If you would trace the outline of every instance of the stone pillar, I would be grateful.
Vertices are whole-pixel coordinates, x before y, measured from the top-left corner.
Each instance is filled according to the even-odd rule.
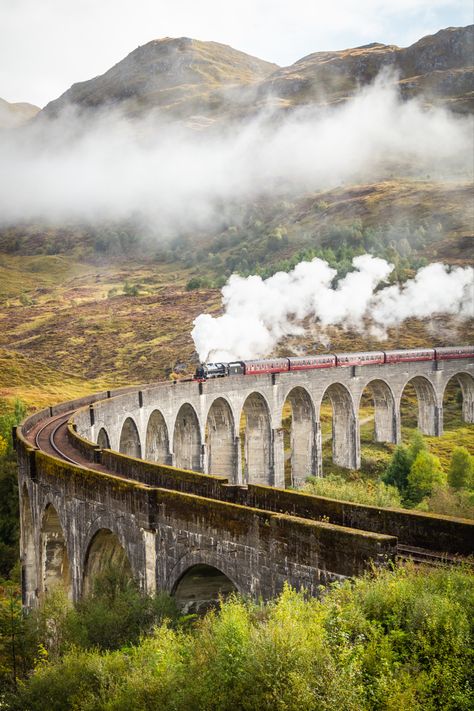
[[[243,484],[242,467],[242,456],[241,441],[240,436],[236,436],[234,440],[234,478],[233,482],[236,484]]]
[[[425,400],[420,396],[418,396],[419,401],[418,428],[421,433],[427,436],[437,436],[438,432],[437,422],[438,418],[437,407],[429,401]]]
[[[142,590],[148,595],[153,595],[156,591],[156,548],[155,531],[143,530],[143,536],[145,551],[145,565],[144,578],[142,582]]]
[[[466,386],[462,388],[463,401],[462,404],[462,418],[465,423],[474,423],[474,388]]]
[[[202,443],[201,445],[199,471],[203,472],[204,473],[208,473],[208,450],[207,445],[206,443]]]
[[[394,406],[393,417],[394,443],[398,445],[402,443],[401,427],[401,421],[400,404]]]
[[[311,475],[318,477],[323,477],[322,464],[322,440],[321,425],[320,421],[315,421],[313,431],[313,443],[312,470]]]
[[[361,465],[360,438],[360,425],[358,417],[355,417],[354,421],[351,424],[352,436],[352,440],[350,448],[352,461],[351,466],[354,469],[360,469]]]
[[[272,457],[271,470],[268,484],[276,487],[283,488],[285,487],[284,458],[284,432],[282,427],[277,429],[272,429]]]
[[[333,457],[334,463],[342,467],[350,469],[360,469],[360,438],[358,418],[350,416],[338,419],[339,413],[334,412],[333,417],[333,437],[332,441]]]
[[[442,405],[440,406],[435,406],[434,411],[434,421],[435,435],[440,437],[443,433],[443,428],[444,424],[443,419],[443,409]]]

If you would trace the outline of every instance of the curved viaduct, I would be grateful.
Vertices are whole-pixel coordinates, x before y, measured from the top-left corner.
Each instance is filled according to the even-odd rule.
[[[462,555],[472,553],[472,523],[454,518],[350,504],[285,489],[283,415],[291,407],[291,482],[298,486],[309,474],[322,475],[321,401],[327,395],[333,407],[333,460],[341,466],[357,469],[360,465],[359,405],[364,392],[372,394],[376,441],[400,442],[400,403],[406,386],[413,384],[418,400],[418,427],[424,434],[441,435],[443,428],[443,395],[453,377],[462,387],[464,421],[474,423],[474,358],[442,362],[422,362],[221,378],[205,382],[177,381],[101,393],[36,413],[17,428],[16,442],[19,464],[22,578],[25,605],[34,606],[55,584],[63,583],[74,600],[89,592],[95,575],[112,562],[134,577],[144,591],[167,590],[192,606],[232,589],[266,599],[278,593],[286,581],[315,593],[320,582],[360,574],[371,561],[383,565],[404,545]]]

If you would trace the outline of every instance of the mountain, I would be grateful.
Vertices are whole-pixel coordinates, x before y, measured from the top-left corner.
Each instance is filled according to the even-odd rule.
[[[450,108],[464,112],[474,110],[474,25],[462,28],[446,28],[433,35],[425,37],[407,48],[377,43],[346,50],[314,53],[305,57],[289,67],[278,70],[261,83],[261,94],[280,100],[283,104],[332,103],[345,100],[362,86],[372,81],[383,70],[392,72],[394,81],[399,84],[402,95],[407,97],[422,94],[429,103],[448,104]]]
[[[219,91],[232,86],[247,87],[260,81],[277,69],[277,65],[261,60],[216,42],[204,42],[187,38],[166,38],[152,41],[138,48],[104,74],[88,81],[75,84],[61,96],[47,105],[41,114],[54,118],[68,103],[83,109],[103,107],[119,107],[128,114],[138,115],[155,108],[188,116],[197,113],[217,109]]]
[[[406,48],[376,43],[356,48],[310,54],[285,69],[215,42],[204,42],[187,38],[154,40],[138,48],[101,76],[75,84],[61,96],[47,105],[40,115],[44,118],[55,117],[66,106],[71,105],[81,110],[118,107],[130,116],[143,116],[156,109],[169,114],[172,121],[177,118],[201,127],[223,119],[244,117],[269,104],[286,109],[305,104],[331,104],[347,100],[360,87],[372,81],[383,70],[390,70],[404,97],[422,95],[427,104],[448,105],[451,109],[464,113],[474,110],[474,25],[461,28],[448,28],[426,37]]]
[[[42,110],[38,107],[28,103],[10,103],[0,97],[0,129],[13,128],[24,124],[38,114]]]

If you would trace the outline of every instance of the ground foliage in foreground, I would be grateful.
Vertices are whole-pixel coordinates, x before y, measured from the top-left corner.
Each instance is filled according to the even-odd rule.
[[[7,708],[25,711],[120,711],[236,711],[332,711],[362,711],[366,709],[467,710],[474,704],[472,636],[474,617],[474,589],[472,572],[467,569],[418,570],[408,567],[382,571],[359,580],[333,586],[318,599],[309,598],[287,587],[277,599],[263,606],[234,596],[223,603],[219,612],[212,612],[190,628],[163,623],[138,644],[107,652],[75,646],[54,661],[39,661],[31,678],[25,682]]]
[[[15,576],[14,566],[18,564],[19,517],[18,502],[17,466],[13,450],[12,430],[25,416],[26,408],[23,402],[17,398],[12,403],[0,398],[0,579]]]

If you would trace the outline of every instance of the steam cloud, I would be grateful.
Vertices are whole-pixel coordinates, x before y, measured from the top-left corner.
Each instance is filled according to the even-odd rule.
[[[309,317],[322,326],[338,325],[344,328],[370,329],[371,333],[382,338],[386,328],[399,324],[409,317],[430,318],[436,314],[457,315],[460,319],[472,317],[474,271],[472,267],[450,269],[443,264],[434,263],[419,270],[414,278],[403,285],[392,285],[377,290],[377,286],[385,281],[393,269],[393,265],[382,259],[367,254],[353,258],[354,271],[347,274],[335,288],[332,284],[337,272],[324,261],[317,258],[309,262],[301,262],[289,273],[280,272],[265,280],[258,276],[243,277],[232,275],[222,290],[224,315],[217,317],[202,313],[195,321],[192,336],[201,361],[224,361],[261,357],[269,354],[283,336],[302,334],[305,330],[298,322]]]
[[[442,109],[425,110],[418,99],[402,103],[392,83],[380,78],[342,106],[330,109],[303,108],[286,114],[263,111],[255,118],[225,127],[195,131],[157,115],[142,121],[132,121],[109,109],[86,120],[69,107],[56,120],[37,120],[27,129],[0,132],[0,223],[7,224],[28,220],[45,220],[62,223],[66,220],[122,219],[138,215],[154,228],[155,233],[168,235],[218,224],[224,205],[278,190],[288,193],[330,188],[350,180],[375,179],[395,166],[408,165],[420,175],[445,176],[460,171],[472,173],[472,121],[466,117],[456,117]]]

